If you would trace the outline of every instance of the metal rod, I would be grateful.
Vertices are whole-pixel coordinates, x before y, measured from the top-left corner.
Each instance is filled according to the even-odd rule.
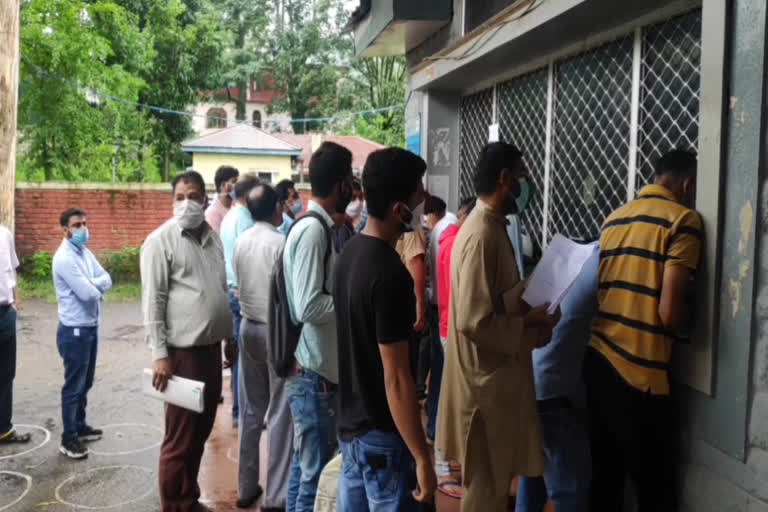
[[[544,173],[544,185],[542,233],[541,246],[542,250],[546,247],[549,239],[549,218],[550,190],[552,151],[553,110],[554,96],[554,61],[551,60],[548,64],[548,77],[547,96],[545,140]]]
[[[627,201],[634,200],[637,184],[637,170],[639,127],[640,96],[641,80],[642,52],[642,27],[637,27],[634,32],[633,58],[632,79],[631,104],[630,131],[629,147],[628,168]]]

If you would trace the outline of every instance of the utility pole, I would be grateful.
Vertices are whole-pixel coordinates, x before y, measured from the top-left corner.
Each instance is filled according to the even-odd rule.
[[[4,225],[14,232],[15,209],[15,170],[17,131],[17,111],[19,68],[19,22],[20,4],[19,0],[0,0],[0,224]]]

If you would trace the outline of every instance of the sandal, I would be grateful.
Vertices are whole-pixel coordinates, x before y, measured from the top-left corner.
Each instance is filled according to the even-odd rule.
[[[438,491],[447,496],[454,499],[461,499],[463,496],[463,491],[459,482],[455,481],[445,481],[438,484],[437,489]]]
[[[0,444],[12,444],[17,443],[21,444],[31,442],[31,436],[29,433],[23,434],[18,434],[14,429],[6,434],[0,437]]]

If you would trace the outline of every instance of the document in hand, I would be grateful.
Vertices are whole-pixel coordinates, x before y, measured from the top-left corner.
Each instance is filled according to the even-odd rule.
[[[166,390],[163,393],[154,388],[152,381],[152,370],[145,367],[142,377],[142,390],[145,395],[198,413],[202,413],[204,409],[204,392],[205,384],[202,382],[175,376],[168,380]]]
[[[557,233],[553,239],[534,271],[522,296],[523,301],[534,307],[547,303],[550,303],[549,312],[554,313],[565,295],[581,271],[584,265],[593,252],[593,246],[579,244]]]

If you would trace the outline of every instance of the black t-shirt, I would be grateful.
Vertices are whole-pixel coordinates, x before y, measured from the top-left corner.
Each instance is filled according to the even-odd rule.
[[[413,291],[413,280],[395,250],[383,240],[361,234],[349,240],[336,263],[333,293],[337,320],[340,412],[337,423],[339,436],[346,441],[375,429],[390,432],[397,432],[386,398],[383,367],[379,345],[406,341],[412,343],[415,314],[415,299]]]

